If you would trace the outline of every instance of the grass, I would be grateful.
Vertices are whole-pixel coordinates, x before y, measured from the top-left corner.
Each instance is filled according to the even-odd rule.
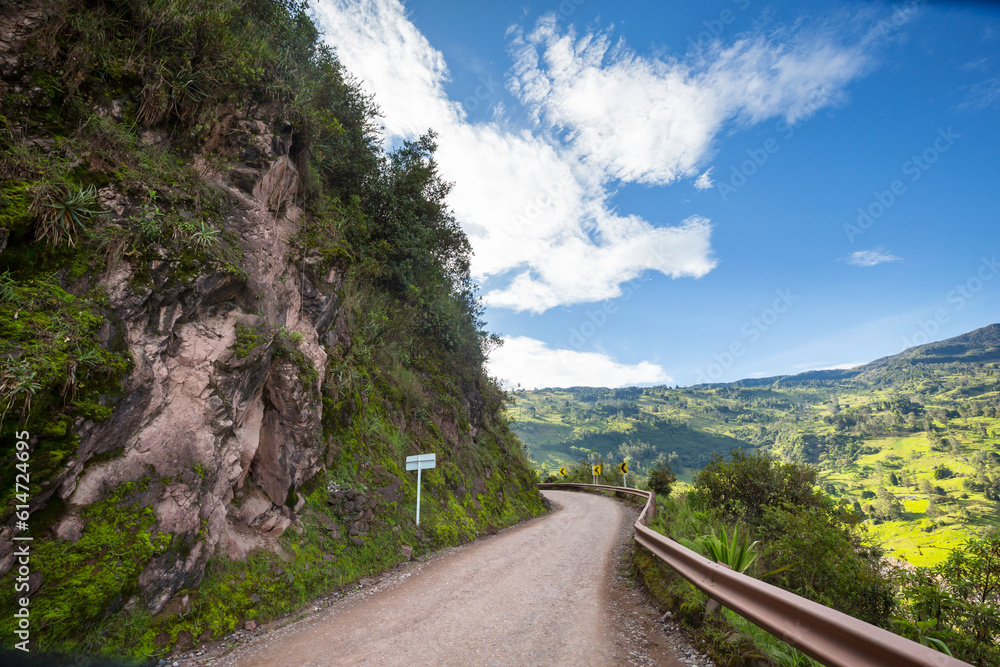
[[[1000,524],[1000,508],[981,493],[966,491],[962,488],[962,479],[975,471],[966,458],[979,449],[975,440],[968,440],[960,446],[958,453],[934,451],[932,437],[925,432],[901,437],[873,439],[867,442],[879,452],[858,457],[855,464],[842,471],[821,473],[821,480],[837,487],[834,497],[858,500],[864,491],[874,492],[881,485],[901,499],[904,510],[902,518],[870,525],[870,531],[893,556],[918,566],[932,566],[942,562],[953,548],[959,546],[971,534]],[[888,478],[890,472],[904,472],[912,480],[928,480],[947,491],[948,501],[936,503],[942,514],[933,517],[927,514],[929,499],[917,484],[894,486]],[[955,472],[949,479],[934,479],[934,468],[945,463]],[[941,426],[957,432],[960,420],[950,420],[950,424]],[[878,464],[884,465],[882,477],[876,473]]]
[[[763,655],[768,657],[773,663],[782,667],[818,667],[822,664],[817,662],[780,639],[727,608],[721,608],[720,614],[724,623],[732,628],[740,635],[747,638],[752,646]]]

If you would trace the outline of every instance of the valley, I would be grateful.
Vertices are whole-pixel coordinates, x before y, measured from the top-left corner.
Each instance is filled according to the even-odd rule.
[[[616,464],[628,460],[630,472],[641,478],[652,467],[669,465],[685,482],[717,452],[760,449],[783,460],[807,462],[817,466],[822,490],[863,513],[868,530],[892,555],[915,565],[935,565],[968,536],[984,534],[1000,524],[1000,325],[992,325],[962,336],[918,347],[848,370],[816,371],[796,375],[690,387],[556,388],[519,392],[512,413],[516,427],[543,479],[563,466],[588,461]]]

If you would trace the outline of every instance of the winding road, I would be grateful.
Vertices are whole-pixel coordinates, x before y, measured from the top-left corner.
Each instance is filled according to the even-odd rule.
[[[678,665],[666,646],[638,637],[637,617],[653,626],[652,613],[626,601],[616,560],[630,535],[633,513],[620,503],[597,495],[560,491],[544,491],[558,511],[474,543],[445,552],[386,576],[375,586],[293,624],[262,635],[210,664],[267,667],[349,665],[602,665],[648,664]]]

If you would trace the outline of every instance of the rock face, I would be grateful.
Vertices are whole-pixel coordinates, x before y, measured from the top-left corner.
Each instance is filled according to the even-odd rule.
[[[204,178],[228,194],[232,204],[223,228],[239,240],[242,270],[178,280],[176,267],[166,260],[150,267],[151,284],[134,281],[131,267],[120,268],[100,280],[108,294],[116,323],[134,362],[122,399],[108,422],[77,424],[81,440],[76,453],[39,502],[58,494],[70,509],[55,531],[61,539],[78,539],[82,526],[75,510],[104,498],[109,490],[123,483],[148,478],[157,520],[153,530],[173,534],[174,543],[189,546],[150,559],[138,580],[141,596],[153,614],[159,612],[178,589],[199,584],[209,557],[220,550],[237,559],[258,548],[281,552],[276,540],[296,519],[295,489],[314,475],[323,461],[320,394],[326,359],[324,346],[348,339],[344,326],[335,329],[340,273],[331,269],[317,285],[290,254],[289,240],[296,231],[300,212],[293,203],[299,177],[288,157],[267,160],[282,140],[270,134],[265,121],[246,121],[232,115],[223,134],[238,135],[255,156],[225,178],[194,160]],[[253,331],[259,342],[243,357],[235,350],[238,327]],[[10,548],[0,555],[0,574],[10,569]],[[107,201],[120,198],[114,192],[101,192]],[[99,463],[91,461],[98,455],[114,455]],[[241,189],[238,182],[250,179],[253,186]]]

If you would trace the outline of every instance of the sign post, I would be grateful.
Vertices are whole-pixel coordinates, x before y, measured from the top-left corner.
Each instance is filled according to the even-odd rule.
[[[601,475],[602,466],[601,464],[597,464],[592,466],[593,470],[592,470],[594,477],[594,485],[598,484],[600,475]]]
[[[558,474],[562,477],[566,477],[567,475],[565,467],[560,467],[558,471]]]
[[[406,458],[406,471],[416,470],[418,479],[416,513],[416,525],[419,526],[420,522],[420,504],[421,482],[421,473],[422,469],[431,469],[436,467],[436,454],[432,453],[410,456]]]
[[[623,486],[627,489],[627,475],[628,471],[627,466],[627,462],[622,462],[619,467],[620,470],[623,476]]]

